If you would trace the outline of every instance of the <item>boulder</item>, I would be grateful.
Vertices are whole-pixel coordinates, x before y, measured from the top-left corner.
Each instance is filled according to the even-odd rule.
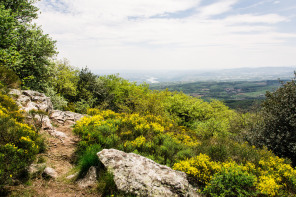
[[[176,171],[166,166],[158,164],[151,160],[142,156],[132,153],[125,153],[125,152],[113,149],[104,149],[97,154],[100,160],[104,165],[114,176],[114,181],[118,189],[124,192],[134,194],[138,196],[154,196],[152,197],[161,196],[199,196],[196,189],[195,189],[190,185],[184,172]]]
[[[79,187],[83,188],[90,187],[96,184],[97,176],[96,168],[93,166],[91,166],[88,171],[85,177],[77,182]]]

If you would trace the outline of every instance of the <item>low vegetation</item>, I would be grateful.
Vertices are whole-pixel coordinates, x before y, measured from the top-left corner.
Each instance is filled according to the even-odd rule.
[[[12,98],[0,91],[0,123],[1,127],[0,138],[0,193],[4,191],[4,186],[10,185],[15,183],[20,180],[24,180],[28,178],[26,174],[27,168],[35,159],[37,154],[44,151],[44,144],[42,139],[35,130],[24,122],[24,117],[22,113]]]
[[[122,195],[116,189],[112,176],[103,168],[95,153],[105,148],[114,148],[143,155],[159,163],[187,173],[191,184],[198,187],[207,196],[296,196],[296,166],[295,111],[296,85],[295,80],[284,83],[276,90],[267,93],[259,112],[242,113],[232,110],[219,100],[207,101],[178,92],[166,90],[150,90],[147,84],[138,85],[115,75],[99,76],[93,73],[87,68],[79,69],[71,66],[67,60],[58,61],[53,59],[56,52],[55,42],[38,27],[30,22],[37,17],[37,9],[34,5],[34,1],[23,0],[21,1],[0,1],[0,44],[0,191],[9,185],[20,183],[26,179],[26,169],[35,159],[36,155],[44,150],[44,143],[38,132],[41,128],[39,122],[33,118],[33,126],[26,124],[25,117],[8,93],[10,88],[33,89],[44,93],[51,98],[56,109],[67,110],[89,114],[74,125],[74,131],[80,138],[77,150],[77,164],[80,170],[80,176],[84,176],[91,165],[100,169],[99,192],[104,195]],[[235,86],[222,95],[228,96],[237,91],[243,91],[245,87]],[[31,111],[32,118],[36,113],[44,116],[43,112]],[[217,92],[221,91],[218,85],[210,88]],[[253,97],[252,93],[247,93],[247,88],[244,94]],[[268,80],[271,86],[275,83]],[[261,84],[253,87],[258,88]],[[208,91],[205,87],[203,91]]]

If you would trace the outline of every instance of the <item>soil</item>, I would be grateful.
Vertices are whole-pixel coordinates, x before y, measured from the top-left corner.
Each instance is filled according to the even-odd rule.
[[[19,185],[11,188],[11,193],[7,196],[23,196],[30,197],[28,196],[45,197],[88,197],[99,196],[96,186],[89,188],[81,188],[76,184],[75,180],[70,180],[65,177],[72,175],[76,172],[74,163],[75,159],[75,154],[76,146],[79,140],[79,138],[73,134],[72,130],[73,124],[68,122],[63,124],[56,122],[52,124],[56,126],[55,130],[65,133],[68,137],[59,139],[59,138],[49,135],[47,131],[40,131],[46,137],[47,151],[37,156],[40,158],[45,158],[46,166],[55,169],[59,178],[53,179],[44,178],[41,174],[35,178],[25,185]]]

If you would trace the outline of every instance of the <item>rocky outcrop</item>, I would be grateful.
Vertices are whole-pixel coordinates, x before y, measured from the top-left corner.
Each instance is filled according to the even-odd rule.
[[[114,176],[114,181],[119,190],[140,196],[154,196],[152,197],[161,196],[199,196],[195,189],[188,183],[185,173],[178,171],[173,170],[166,166],[158,164],[151,160],[139,155],[132,153],[126,153],[118,150],[112,149],[105,149],[97,154],[100,160],[108,170],[112,172]]]
[[[30,90],[20,90],[12,89],[9,94],[14,96],[15,98],[16,96],[16,102],[21,108],[23,110],[27,112],[28,112],[31,110],[41,110],[47,112],[49,112],[53,110],[53,106],[51,101],[49,97],[45,96],[45,94]]]
[[[48,113],[49,116],[42,114],[37,113],[33,115],[27,117],[32,119],[32,118],[36,119],[42,123],[42,129],[47,130],[49,134],[56,137],[61,139],[63,138],[67,138],[66,134],[60,131],[56,131],[52,124],[52,121],[57,121],[58,123],[65,124],[65,123],[74,125],[77,120],[81,119],[84,115],[68,111],[53,110],[53,106],[51,100],[45,94],[30,90],[22,90],[12,89],[9,94],[15,98],[16,102],[20,107],[24,111],[28,112],[32,110],[40,110]]]
[[[57,121],[58,122],[62,124],[65,124],[67,122],[71,124],[73,124],[77,121],[81,119],[81,118],[86,115],[83,115],[81,114],[68,111],[53,110],[50,115],[50,118]]]

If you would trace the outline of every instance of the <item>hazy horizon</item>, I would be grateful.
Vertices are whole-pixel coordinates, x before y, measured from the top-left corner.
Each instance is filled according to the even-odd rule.
[[[92,69],[131,70],[138,69],[163,69],[167,70],[192,69],[207,69],[249,67],[276,67],[288,65],[295,65],[296,49],[296,4],[295,0],[202,0],[140,0],[136,1],[128,0],[44,0],[36,3],[40,9],[41,13],[36,23],[42,26],[43,30],[56,40],[60,58],[67,58],[72,65],[79,67],[87,66]]]

